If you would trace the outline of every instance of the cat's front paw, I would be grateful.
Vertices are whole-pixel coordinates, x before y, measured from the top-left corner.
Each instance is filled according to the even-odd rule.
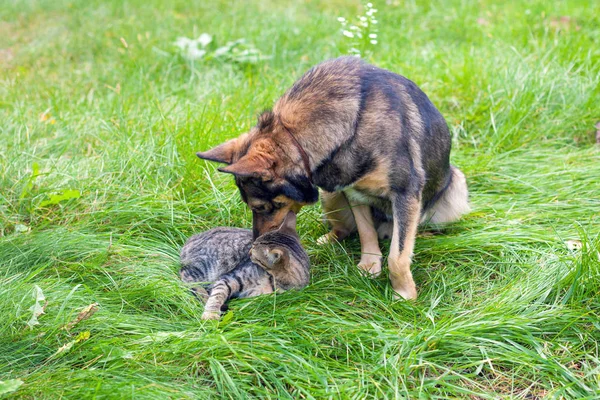
[[[219,320],[221,316],[221,313],[218,311],[204,311],[201,318],[203,320]]]

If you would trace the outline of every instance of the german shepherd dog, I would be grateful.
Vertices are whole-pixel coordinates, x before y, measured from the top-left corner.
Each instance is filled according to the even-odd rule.
[[[229,164],[218,171],[233,174],[243,200],[252,209],[254,238],[278,228],[290,210],[296,213],[305,205],[318,201],[318,188],[322,188],[322,204],[325,216],[333,228],[319,242],[340,240],[357,230],[361,245],[360,268],[374,275],[381,273],[381,255],[378,236],[391,236],[391,247],[388,262],[390,280],[396,293],[406,299],[416,299],[417,292],[410,268],[418,222],[444,223],[452,221],[469,211],[467,183],[462,172],[449,164],[451,138],[445,120],[428,98],[413,82],[400,75],[367,64],[355,57],[342,57],[321,63],[304,74],[276,103],[272,111],[263,112],[249,132],[207,151],[197,153],[199,158]]]

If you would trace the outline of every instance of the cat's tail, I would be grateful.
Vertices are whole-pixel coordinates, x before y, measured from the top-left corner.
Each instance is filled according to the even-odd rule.
[[[181,280],[185,283],[190,284],[194,284],[189,288],[194,296],[203,303],[207,303],[206,302],[209,296],[209,283],[203,284],[202,282],[203,276],[199,276],[198,269],[193,267],[183,266],[179,272]]]

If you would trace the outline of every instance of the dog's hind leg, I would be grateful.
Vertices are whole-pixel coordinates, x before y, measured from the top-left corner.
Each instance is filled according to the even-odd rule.
[[[333,241],[340,241],[342,240],[357,229],[355,219],[349,204],[343,192],[330,192],[322,191],[321,196],[324,218],[331,226],[331,231],[318,239],[317,243],[322,244],[329,243]]]
[[[416,299],[417,295],[416,287],[410,269],[415,240],[420,216],[421,206],[419,195],[409,191],[399,192],[394,194],[393,203],[393,216],[394,222],[388,265],[390,276],[390,280],[393,288],[397,295],[407,300]]]

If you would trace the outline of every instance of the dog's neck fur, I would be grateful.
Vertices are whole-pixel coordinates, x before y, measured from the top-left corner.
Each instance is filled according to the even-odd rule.
[[[273,108],[273,112],[275,119],[292,132],[298,145],[307,156],[312,173],[339,148],[354,136],[360,115],[361,101],[361,84],[359,71],[362,60],[348,59],[342,66],[338,66],[335,75],[325,68],[315,68],[307,73],[277,101]],[[312,180],[316,180],[316,175]]]
[[[288,133],[291,139],[293,144],[299,152],[303,162],[305,171],[309,180],[312,184],[312,170],[310,164],[310,159],[303,147],[292,132],[284,126],[284,130]]]

